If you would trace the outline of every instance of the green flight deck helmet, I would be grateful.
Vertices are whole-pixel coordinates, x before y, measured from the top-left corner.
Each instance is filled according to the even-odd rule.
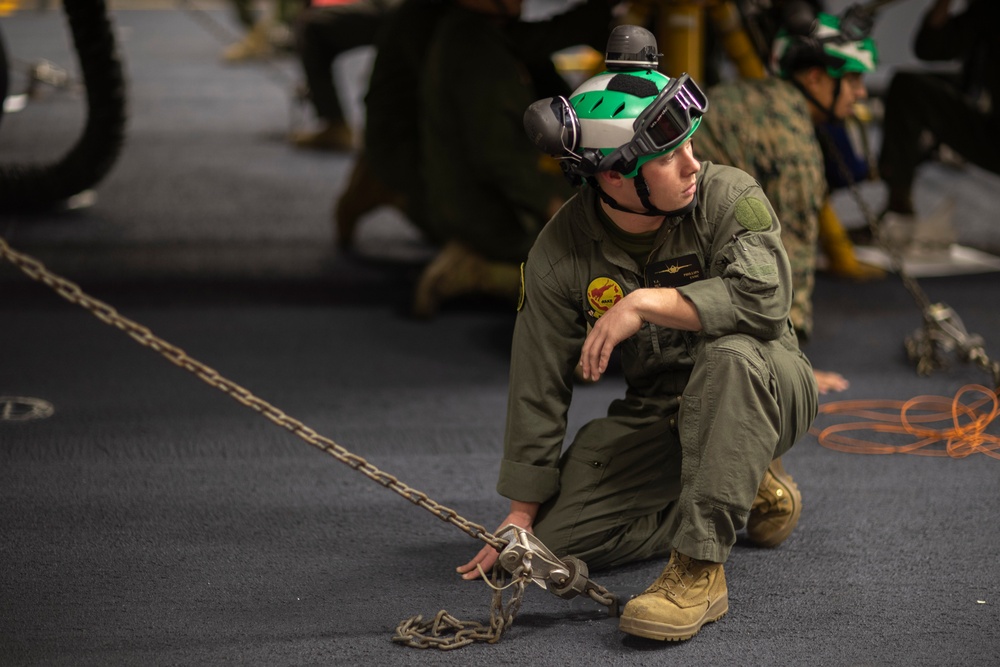
[[[648,188],[639,169],[648,161],[671,152],[686,142],[700,125],[702,116],[708,110],[708,99],[687,73],[673,79],[657,71],[656,37],[640,26],[617,26],[609,39],[605,62],[607,70],[582,83],[568,98],[561,96],[542,99],[529,106],[524,116],[525,131],[536,147],[559,160],[566,175],[575,183],[586,181],[604,196],[593,177],[597,172],[614,170],[635,181],[637,190],[649,215],[664,214],[648,202]]]
[[[783,78],[788,78],[796,71],[817,66],[823,67],[832,78],[839,79],[849,73],[866,74],[874,71],[879,59],[877,47],[870,34],[872,17],[858,6],[851,6],[842,17],[820,12],[811,21],[803,21],[801,17],[789,21],[776,37],[772,49],[772,68]]]

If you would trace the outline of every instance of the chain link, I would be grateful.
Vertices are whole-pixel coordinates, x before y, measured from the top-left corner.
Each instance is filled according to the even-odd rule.
[[[435,515],[440,519],[457,527],[472,537],[481,540],[499,551],[508,543],[490,533],[481,525],[464,518],[455,511],[430,499],[426,494],[411,487],[307,426],[238,384],[222,376],[214,369],[192,358],[181,349],[156,336],[147,328],[121,315],[111,306],[84,293],[79,286],[51,272],[40,262],[11,248],[5,240],[0,237],[0,256],[8,260],[29,277],[50,287],[65,299],[88,310],[102,321],[123,331],[140,344],[159,353],[169,361],[187,371],[310,444],[326,452],[338,460]]]
[[[527,583],[531,581],[529,569],[514,576],[509,584],[504,585],[505,572],[500,568],[494,568],[491,577],[492,598],[489,625],[471,621],[460,621],[442,609],[432,621],[424,621],[422,615],[415,616],[400,623],[392,640],[397,643],[416,648],[433,648],[448,650],[465,646],[474,642],[497,643],[505,632],[513,623],[520,608]],[[506,604],[503,600],[503,592],[510,587],[514,590]]]
[[[51,272],[38,260],[15,250],[0,236],[0,259],[6,259],[29,277],[48,286],[69,302],[81,306],[102,321],[124,332],[140,344],[157,352],[173,364],[190,372],[203,381],[369,478],[500,552],[510,542],[491,533],[482,526],[459,515],[456,511],[437,502],[307,426],[238,384],[222,376],[214,369],[192,358],[181,349],[154,335],[149,329],[118,313],[113,307],[83,292],[78,285]],[[520,607],[526,583],[532,580],[529,563],[513,575],[511,583],[501,587],[496,582],[506,576],[502,568],[493,567],[494,591],[489,625],[460,621],[443,610],[431,622],[424,622],[420,615],[400,623],[393,640],[414,647],[448,649],[456,648],[478,641],[495,643],[513,622]],[[587,579],[585,592],[593,600],[609,608],[612,617],[618,615],[618,598],[603,587]],[[513,588],[514,592],[507,603],[503,603],[503,590]]]
[[[827,128],[821,125],[817,125],[817,135],[821,143],[825,145],[829,154],[833,156],[839,173],[859,208],[869,230],[878,246],[889,258],[893,272],[899,276],[904,286],[914,299],[926,320],[928,307],[932,304],[915,279],[906,271],[901,253],[884,239],[877,215],[873,213],[859,189],[856,181],[837,145]],[[859,127],[860,131],[864,133],[864,127]]]
[[[981,369],[992,375],[994,385],[1000,385],[1000,362],[990,359],[983,347],[981,337],[967,337],[963,329],[957,338],[954,333],[945,329],[935,314],[939,309],[929,298],[915,278],[906,271],[902,255],[897,248],[891,246],[884,237],[877,217],[871,210],[861,193],[854,178],[836,144],[825,127],[817,126],[820,130],[817,135],[833,156],[839,172],[860,209],[873,238],[883,252],[889,257],[893,272],[899,276],[905,288],[911,295],[920,310],[923,321],[922,341],[907,340],[903,343],[911,357],[916,359],[918,374],[928,375],[931,371],[944,365],[939,353],[941,349],[948,349],[954,342],[961,346],[966,361],[971,361]]]
[[[586,591],[587,595],[595,602],[603,606],[608,608],[610,617],[618,617],[620,610],[619,606],[620,602],[619,597],[604,587],[591,580],[588,580]]]

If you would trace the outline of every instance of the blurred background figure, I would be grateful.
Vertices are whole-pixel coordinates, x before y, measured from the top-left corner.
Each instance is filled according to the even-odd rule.
[[[426,191],[427,225],[442,249],[418,278],[412,314],[421,317],[432,316],[443,302],[464,295],[490,295],[515,303],[520,289],[520,267],[541,228],[574,191],[552,159],[542,159],[524,132],[523,115],[536,98],[569,94],[569,84],[557,73],[550,54],[572,45],[584,43],[603,50],[610,29],[611,5],[607,0],[591,0],[542,22],[521,21],[522,0],[455,0],[440,19],[428,52],[421,83],[420,109],[421,173]]]
[[[952,0],[935,0],[924,15],[913,42],[914,55],[925,61],[959,61],[962,68],[957,75],[926,71],[898,71],[892,78],[886,98],[883,137],[879,161],[880,175],[889,188],[886,214],[881,221],[900,245],[912,242],[917,220],[913,202],[913,185],[920,163],[946,147],[965,160],[994,173],[1000,173],[1000,125],[995,108],[1000,96],[1000,3],[995,0],[967,0],[963,11],[954,13]]]
[[[862,75],[874,70],[878,58],[875,43],[868,37],[843,34],[840,17],[815,12],[809,3],[787,3],[785,27],[776,32],[772,68],[778,76],[739,78],[719,83],[707,91],[712,107],[704,117],[696,148],[698,158],[741,168],[760,182],[781,223],[781,237],[792,267],[793,299],[790,318],[802,343],[808,340],[813,330],[813,293],[819,241],[823,235],[822,216],[829,199],[823,152],[817,134],[823,124],[841,124],[852,114],[855,103],[867,95]],[[848,381],[835,372],[815,371],[820,393],[845,389]],[[840,272],[850,269],[846,262],[856,263],[851,246],[845,252],[827,253]]]
[[[231,0],[237,20],[246,32],[242,39],[230,45],[223,51],[222,58],[225,62],[236,63],[271,57],[277,52],[294,49],[291,27],[296,16],[309,0],[270,0],[263,10],[259,10],[255,0]]]
[[[542,21],[521,21],[522,0],[405,0],[388,18],[375,40],[376,55],[365,100],[365,146],[334,208],[335,235],[340,249],[351,249],[359,220],[384,204],[400,210],[440,252],[422,272],[415,292],[413,314],[424,318],[433,315],[444,301],[465,295],[489,295],[514,302],[520,286],[519,266],[539,230],[573,190],[553,160],[542,158],[524,134],[522,116],[534,98],[569,93],[569,85],[553,64],[552,53],[579,44],[602,49],[611,28],[612,1],[588,0]]]
[[[295,23],[295,44],[305,78],[307,96],[315,112],[316,128],[293,133],[290,140],[296,147],[335,151],[352,151],[356,146],[356,139],[350,125],[346,122],[333,68],[335,59],[342,54],[353,49],[374,44],[379,30],[402,0],[313,0],[310,6],[298,14]]]
[[[378,207],[389,206],[399,211],[432,242],[436,240],[427,222],[428,213],[425,201],[425,189],[421,175],[419,112],[420,85],[426,55],[437,24],[452,0],[403,0],[396,10],[387,16],[375,40],[376,53],[366,93],[363,148],[357,157],[346,187],[335,203],[333,214],[337,247],[345,250],[352,249],[355,231],[361,218]],[[400,100],[410,101],[401,113]]]

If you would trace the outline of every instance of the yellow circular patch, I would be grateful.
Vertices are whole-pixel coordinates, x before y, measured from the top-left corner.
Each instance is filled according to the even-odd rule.
[[[619,301],[624,295],[623,291],[619,284],[610,278],[606,277],[601,277],[593,280],[589,285],[587,291],[588,302],[592,308],[593,316],[598,318]]]

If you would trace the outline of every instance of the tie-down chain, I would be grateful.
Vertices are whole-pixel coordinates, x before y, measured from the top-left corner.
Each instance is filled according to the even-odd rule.
[[[843,156],[824,127],[818,136],[828,147],[828,153],[834,157],[837,168],[859,208],[874,241],[889,259],[892,271],[899,276],[904,287],[909,293],[922,313],[923,325],[904,340],[904,347],[910,361],[916,364],[918,373],[925,376],[936,370],[949,366],[949,356],[954,354],[960,361],[971,362],[992,376],[994,390],[1000,386],[1000,362],[990,359],[985,350],[983,337],[968,333],[957,313],[944,303],[932,303],[918,282],[906,269],[901,251],[889,243],[876,216],[861,193]],[[891,0],[872,0],[869,10],[873,11]]]
[[[558,558],[538,538],[519,526],[508,524],[499,530],[499,539],[506,543],[492,572],[490,585],[494,590],[489,625],[472,622],[463,622],[442,611],[431,621],[424,622],[419,615],[400,623],[392,641],[419,648],[453,649],[477,641],[496,643],[513,621],[520,606],[526,584],[531,581],[565,600],[584,594],[608,609],[609,616],[619,616],[619,598],[590,579],[586,563],[572,556]],[[513,586],[514,592],[508,602],[504,603],[502,597],[504,590]],[[505,574],[509,574],[510,582],[504,585]]]
[[[529,580],[565,599],[584,594],[608,608],[611,615],[618,616],[618,600],[616,596],[589,579],[586,564],[574,558],[559,559],[531,534],[515,526],[506,526],[499,537],[435,501],[302,423],[240,385],[222,376],[215,370],[192,358],[181,349],[154,335],[149,329],[118,313],[113,307],[83,292],[78,285],[49,271],[40,261],[12,249],[0,236],[0,258],[8,260],[29,277],[48,286],[69,302],[81,306],[102,321],[123,331],[140,344],[156,351],[168,360],[338,460],[500,552],[499,564],[511,577],[515,592],[511,601],[505,605],[501,600],[502,586],[495,586],[490,626],[459,621],[443,611],[438,614],[431,628],[431,638],[425,635],[428,626],[422,625],[419,616],[404,622],[398,628],[394,641],[420,647],[455,648],[476,641],[495,643],[512,623],[519,608],[525,585]],[[501,576],[494,567],[494,579]]]

